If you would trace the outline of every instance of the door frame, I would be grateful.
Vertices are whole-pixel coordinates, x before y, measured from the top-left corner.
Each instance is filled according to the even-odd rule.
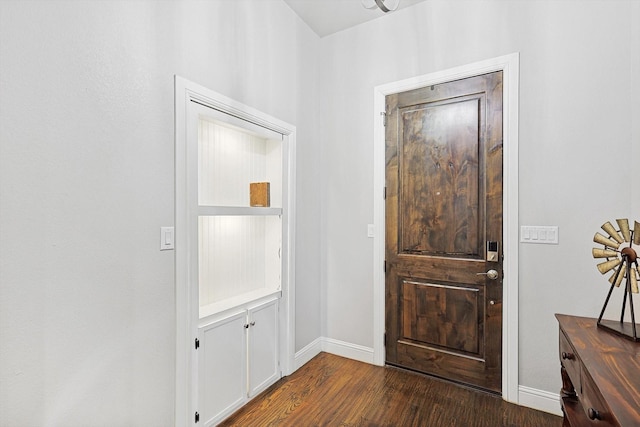
[[[497,71],[503,71],[503,240],[504,250],[502,372],[502,398],[510,402],[518,403],[518,271],[519,232],[518,211],[518,139],[519,75],[519,53],[511,54],[381,85],[374,87],[374,226],[375,232],[373,244],[373,305],[374,326],[373,331],[373,363],[382,366],[385,362],[385,273],[383,268],[385,256],[385,209],[383,196],[385,184],[385,130],[383,118],[386,96],[419,88]]]
[[[294,371],[295,343],[295,271],[296,141],[296,127],[207,88],[176,75],[174,83],[175,157],[175,312],[176,319],[175,394],[174,426],[185,427],[193,424],[198,384],[194,384],[197,366],[197,355],[194,350],[194,342],[198,332],[198,306],[193,305],[193,297],[199,293],[190,280],[190,264],[198,255],[191,253],[188,232],[188,216],[187,195],[189,191],[187,174],[190,169],[187,163],[187,125],[189,121],[189,105],[194,102],[233,117],[274,131],[282,134],[288,146],[286,164],[287,181],[282,193],[286,195],[287,226],[282,244],[286,254],[283,258],[283,272],[279,314],[280,358],[280,368],[283,376],[289,375]]]

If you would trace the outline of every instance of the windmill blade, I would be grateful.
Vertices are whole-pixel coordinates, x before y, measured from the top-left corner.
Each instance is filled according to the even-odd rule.
[[[618,252],[614,250],[608,249],[593,248],[592,250],[592,254],[594,258],[604,258],[617,257],[618,253]]]
[[[623,262],[619,259],[615,259],[615,260],[606,261],[597,265],[598,270],[603,274],[604,274],[613,269],[622,263]]]
[[[616,219],[616,221],[624,238],[625,243],[626,242],[630,242],[631,238],[628,219]]]
[[[624,241],[623,237],[621,236],[620,235],[611,223],[612,222],[607,222],[601,226],[602,229],[610,235],[613,239],[619,243],[623,243]]]
[[[634,293],[639,293],[638,282],[638,278],[637,274],[638,274],[636,267],[632,267],[630,273],[630,279],[631,291]]]
[[[621,264],[620,266],[614,273],[610,278],[609,281],[611,284],[615,284],[616,287],[619,287],[626,274],[626,264]]]
[[[636,245],[640,245],[640,222],[636,221],[634,221],[634,239],[633,243]]]
[[[616,249],[620,246],[620,243],[610,239],[599,233],[596,233],[593,240],[594,242],[602,244],[608,247],[610,247]]]

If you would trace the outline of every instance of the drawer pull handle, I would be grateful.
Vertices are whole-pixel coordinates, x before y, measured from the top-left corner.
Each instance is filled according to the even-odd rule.
[[[601,419],[599,411],[593,408],[589,408],[588,411],[588,416],[590,420],[599,420]]]
[[[563,360],[571,360],[575,359],[575,355],[574,357],[573,353],[562,352],[562,354],[561,355]]]

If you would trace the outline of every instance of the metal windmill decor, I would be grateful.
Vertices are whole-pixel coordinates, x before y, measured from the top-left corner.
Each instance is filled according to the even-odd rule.
[[[595,259],[606,259],[596,266],[602,275],[614,270],[609,280],[611,286],[597,322],[597,326],[606,329],[635,341],[640,341],[638,334],[640,325],[636,325],[632,294],[637,294],[639,290],[638,286],[639,278],[638,253],[634,246],[640,246],[640,223],[635,220],[633,230],[629,229],[629,219],[617,219],[618,230],[613,226],[611,222],[607,222],[600,227],[607,233],[609,237],[597,232],[594,237],[594,242],[601,244],[604,248],[593,248],[592,253]],[[602,320],[606,308],[614,287],[619,287],[624,280],[625,282],[620,321]],[[631,323],[624,322],[627,299],[629,302],[629,306]]]

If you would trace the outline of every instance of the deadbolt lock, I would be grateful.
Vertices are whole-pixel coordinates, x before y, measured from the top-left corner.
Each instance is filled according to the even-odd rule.
[[[494,262],[498,262],[499,260],[499,243],[496,241],[487,241],[486,246],[486,251],[487,261]]]

